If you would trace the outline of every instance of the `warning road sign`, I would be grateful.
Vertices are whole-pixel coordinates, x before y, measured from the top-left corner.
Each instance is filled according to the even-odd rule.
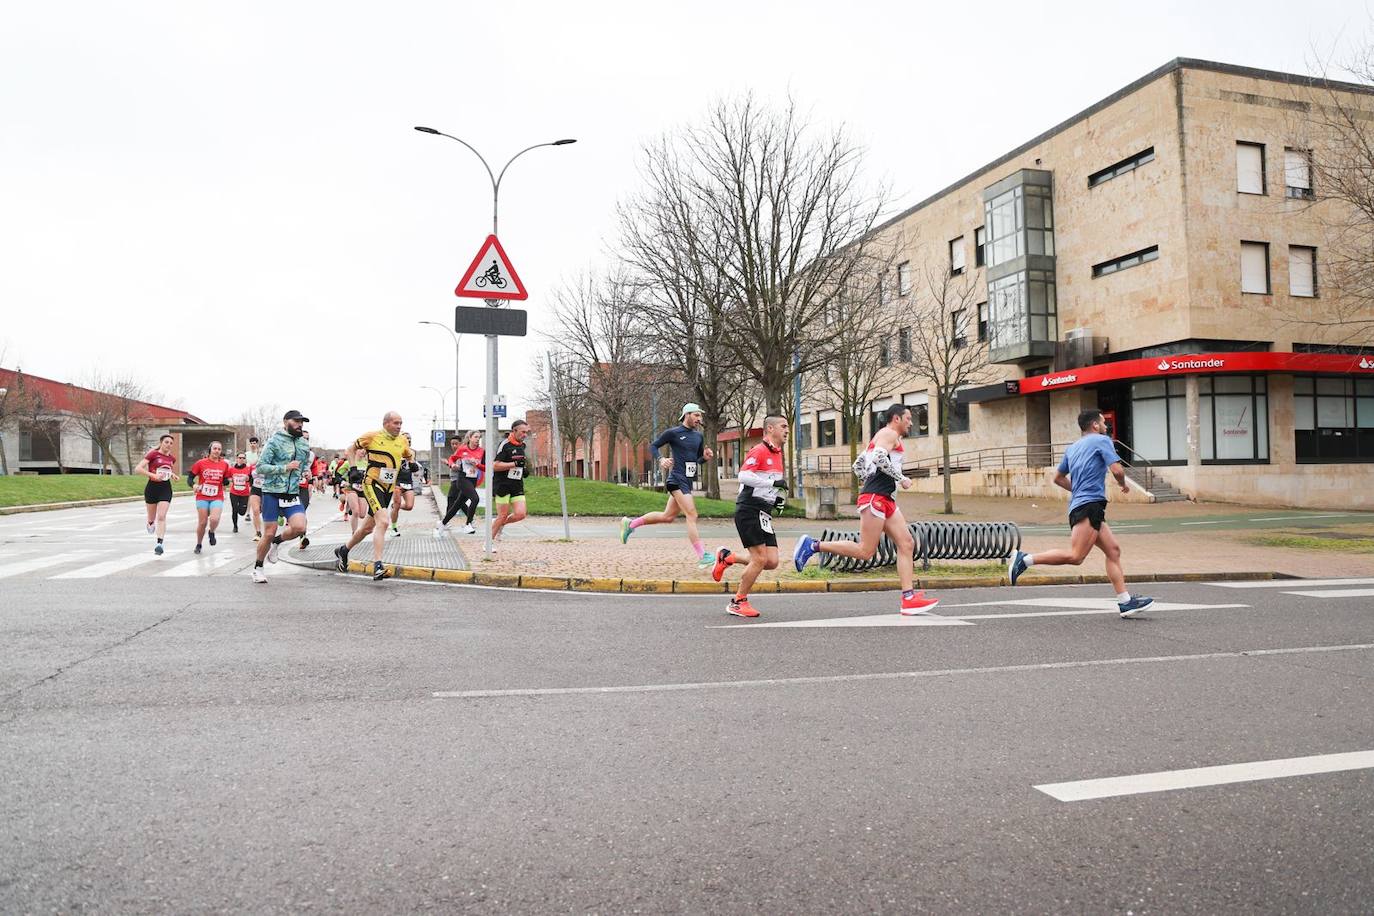
[[[488,236],[471,264],[455,289],[456,296],[489,299],[526,300],[528,295],[495,234]]]

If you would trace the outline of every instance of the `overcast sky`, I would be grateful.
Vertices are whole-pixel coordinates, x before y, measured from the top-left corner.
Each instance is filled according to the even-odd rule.
[[[432,125],[472,142],[496,168],[531,143],[574,136],[576,145],[532,151],[511,168],[502,189],[500,238],[530,293],[531,337],[501,340],[501,385],[515,416],[528,400],[553,290],[568,276],[609,262],[617,201],[636,189],[638,147],[658,134],[700,119],[711,99],[749,91],[774,101],[790,92],[822,124],[844,124],[867,149],[868,174],[895,191],[895,209],[910,205],[1177,56],[1306,73],[1315,54],[1346,47],[1369,32],[1369,11],[1348,0],[1129,3],[969,4],[767,2],[265,3],[7,3],[0,19],[0,334],[5,367],[78,382],[96,367],[138,375],[151,390],[211,422],[228,422],[253,405],[273,403],[308,413],[316,439],[335,445],[377,425],[385,409],[401,409],[410,429],[426,439],[440,398],[420,386],[453,386],[454,348],[446,332],[416,321],[453,322],[453,288],[490,228],[490,183],[478,160],[455,142],[414,132],[413,125]],[[462,424],[479,425],[484,374],[481,338],[463,339]]]

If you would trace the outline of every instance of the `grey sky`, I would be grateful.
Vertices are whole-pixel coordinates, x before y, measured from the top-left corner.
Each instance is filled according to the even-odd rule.
[[[636,188],[636,152],[643,140],[696,119],[715,96],[752,90],[770,100],[790,92],[824,124],[844,123],[869,150],[869,175],[893,187],[896,208],[911,204],[1174,57],[1188,56],[1304,73],[1315,49],[1328,51],[1367,34],[1368,11],[1346,1],[1255,2],[1056,3],[1035,14],[1022,2],[934,6],[911,3],[409,3],[83,3],[7,5],[0,22],[0,296],[5,365],[63,380],[78,380],[94,365],[136,373],[154,390],[210,421],[228,421],[246,407],[270,401],[308,413],[316,439],[338,445],[398,408],[417,438],[425,438],[439,399],[420,385],[452,386],[454,349],[447,335],[416,320],[452,323],[453,288],[490,227],[490,186],[478,160],[454,142],[413,132],[413,124],[431,125],[469,140],[497,167],[529,143],[575,136],[577,145],[533,151],[511,168],[502,191],[500,239],[530,291],[531,330],[547,330],[549,296],[564,277],[606,262],[617,201]],[[525,404],[542,338],[502,342],[502,386],[515,414]],[[464,338],[463,425],[480,423],[482,342]]]

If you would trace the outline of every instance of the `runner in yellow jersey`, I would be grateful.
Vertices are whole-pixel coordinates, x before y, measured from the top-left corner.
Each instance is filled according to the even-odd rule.
[[[380,580],[387,576],[382,560],[387,528],[388,510],[403,463],[415,457],[408,442],[401,434],[402,416],[392,410],[384,416],[381,430],[364,434],[353,443],[353,448],[366,451],[367,462],[363,483],[363,496],[367,506],[368,517],[353,533],[347,543],[335,550],[337,569],[347,571],[349,551],[369,535],[373,535],[374,556],[373,579]]]

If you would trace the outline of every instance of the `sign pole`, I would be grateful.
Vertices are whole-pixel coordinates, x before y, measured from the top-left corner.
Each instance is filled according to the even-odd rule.
[[[550,384],[550,398],[553,442],[551,444],[556,464],[564,532],[564,540],[571,540],[569,526],[567,503],[560,436],[559,431],[556,387],[552,354],[548,352],[547,356]]]
[[[487,472],[485,482],[485,521],[484,554],[486,559],[491,559],[493,555],[492,524],[494,513],[494,491],[493,487],[495,454],[499,446],[497,442],[498,427],[494,404],[495,395],[498,385],[498,336],[490,333],[486,338],[487,371],[485,401]],[[488,299],[488,304],[494,307],[500,303]]]

